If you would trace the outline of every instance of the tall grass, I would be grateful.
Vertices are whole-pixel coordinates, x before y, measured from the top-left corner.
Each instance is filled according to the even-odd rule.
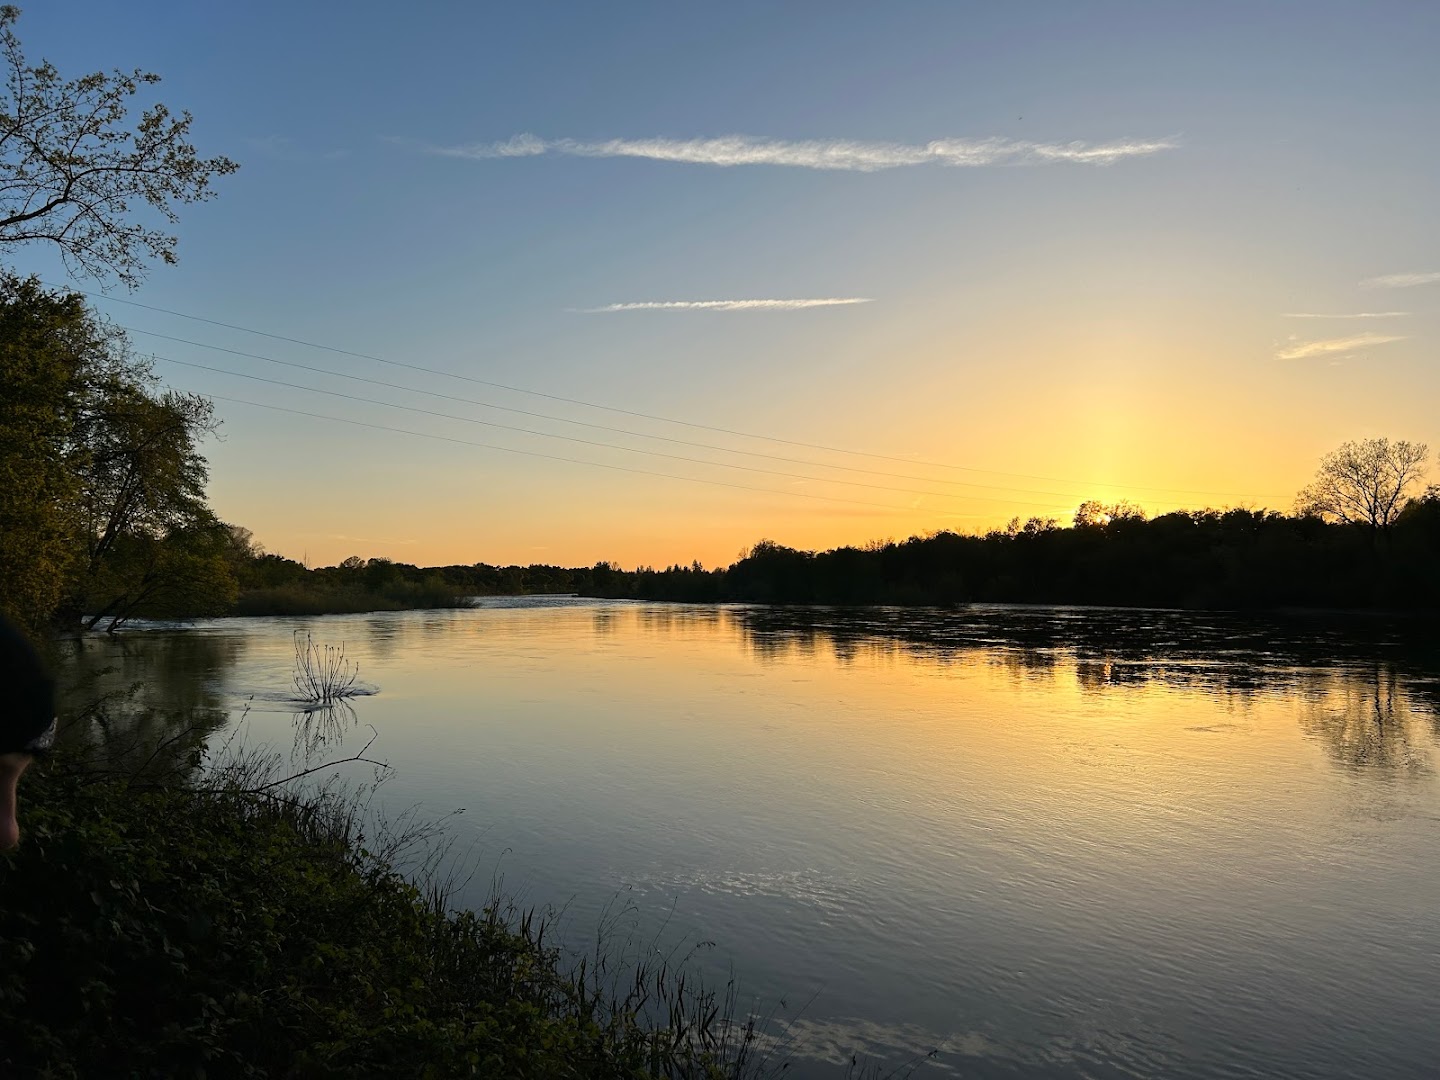
[[[718,1080],[755,1074],[755,1023],[735,1018],[735,996],[699,987],[684,967],[646,947],[627,957],[601,943],[579,960],[556,944],[551,920],[495,896],[478,911],[458,907],[459,878],[444,823],[413,812],[388,818],[374,811],[374,797],[385,766],[362,751],[347,757],[300,767],[271,750],[235,751],[187,776],[172,775],[162,782],[72,771],[62,756],[37,766],[26,779],[26,834],[19,851],[0,860],[0,1075],[167,1075],[325,1077],[477,1076]],[[374,782],[344,781],[334,768],[375,766]]]

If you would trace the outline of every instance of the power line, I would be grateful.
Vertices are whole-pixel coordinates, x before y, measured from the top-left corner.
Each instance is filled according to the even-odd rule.
[[[88,297],[122,304],[305,347],[516,393],[663,423],[726,434],[738,437],[860,457],[952,470],[1091,487],[1117,487],[1143,491],[1239,498],[1262,497],[1253,494],[1123,483],[1103,483],[1035,474],[1028,474],[921,460],[899,456],[860,451],[682,420],[514,386],[300,339],[127,299],[83,290],[74,290]],[[50,284],[51,288],[71,288]]]
[[[754,451],[737,450],[712,444],[668,437],[571,419],[418,388],[229,348],[127,326],[122,329],[148,336],[237,356],[261,360],[277,365],[378,386],[530,417],[640,438],[660,440],[669,443],[706,449],[740,456],[755,457],[792,464],[932,483],[1030,495],[1046,495],[1064,498],[1080,498],[1072,493],[1037,490],[928,477],[819,462]],[[565,437],[523,428],[513,428],[518,431],[558,438]],[[894,488],[890,490],[955,497],[948,493],[914,492],[910,489]],[[618,445],[616,448],[638,453],[658,453]],[[827,482],[852,483],[844,480],[826,478],[803,477]],[[719,462],[704,462],[718,467],[747,468]],[[168,358],[171,363],[186,363]],[[691,461],[695,459],[680,457],[679,460]],[[613,446],[607,442],[594,445]]]
[[[787,497],[797,497],[884,509],[899,513],[906,512],[909,508],[861,500],[792,491],[784,491],[608,464],[591,460],[554,455],[406,429],[257,402],[220,395],[205,395],[216,400],[256,407],[314,419],[331,421],[376,430],[409,435],[420,438],[526,456],[635,474]],[[970,517],[979,515],[958,515]]]
[[[899,493],[946,499],[980,499],[993,502],[1002,502],[1035,508],[1037,504],[1031,500],[1019,500],[941,492],[874,484],[858,481],[822,477],[722,462],[717,462],[562,435],[411,406],[297,384],[166,357],[154,356],[156,360],[252,381],[435,417],[612,450],[658,457],[711,467],[732,469],[818,483],[838,484]],[[1069,509],[1043,505],[1042,509]]]

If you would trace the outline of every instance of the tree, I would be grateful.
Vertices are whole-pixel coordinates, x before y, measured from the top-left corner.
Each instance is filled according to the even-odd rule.
[[[77,536],[80,487],[74,431],[81,385],[109,344],[103,329],[90,318],[80,297],[46,292],[34,281],[0,274],[0,610],[33,630],[46,623],[59,605],[78,564]]]
[[[6,72],[4,93],[0,98],[0,247],[42,240],[57,245],[70,273],[102,280],[112,276],[133,289],[142,279],[147,259],[174,264],[177,237],[135,219],[134,208],[143,203],[172,225],[177,219],[174,206],[211,199],[210,181],[239,167],[226,157],[201,158],[187,140],[193,117],[185,110],[175,116],[161,103],[144,110],[132,127],[126,126],[132,97],[161,78],[145,71],[94,72],[65,82],[48,60],[31,67],[12,28],[21,13],[14,5],[0,7],[0,52]]]
[[[194,614],[209,614],[212,600],[228,591],[214,582],[230,574],[229,599],[233,600],[233,574],[225,557],[230,536],[205,501],[206,464],[198,449],[198,440],[216,429],[211,402],[199,396],[152,389],[146,369],[132,366],[121,378],[106,380],[103,395],[82,407],[75,434],[83,452],[78,461],[81,487],[80,523],[84,557],[72,614],[83,614],[88,629],[107,619],[111,630],[133,615],[182,615],[188,603]],[[155,601],[163,596],[168,606],[157,612]]]
[[[56,617],[74,624],[84,615],[142,614],[160,609],[179,611],[187,594],[197,614],[227,595],[233,536],[215,520],[205,500],[206,465],[197,445],[215,426],[208,400],[158,389],[147,367],[129,355],[123,335],[99,321],[75,293],[47,291],[36,280],[0,273],[0,608],[33,629]]]
[[[210,402],[200,396],[167,391],[156,394],[140,380],[145,373],[133,372],[130,379],[115,386],[106,386],[104,396],[83,408],[76,432],[86,451],[80,470],[83,490],[82,525],[85,538],[87,573],[95,574],[120,538],[142,534],[156,539],[175,529],[212,523],[205,499],[206,464],[195,446],[199,438],[215,430]]]
[[[237,571],[266,554],[264,546],[255,540],[253,531],[237,524],[222,523],[225,534],[225,547],[228,560]]]
[[[1342,523],[1366,526],[1373,534],[1387,533],[1423,479],[1428,448],[1425,444],[1376,438],[1345,443],[1322,458],[1315,480],[1297,495],[1297,511]]]
[[[224,614],[236,601],[238,590],[231,555],[230,536],[227,527],[211,518],[153,534],[137,530],[121,534],[104,559],[83,581],[85,592],[79,605],[86,630],[102,624],[112,632],[134,618],[168,619]]]
[[[1122,500],[1109,504],[1096,500],[1088,500],[1080,505],[1075,511],[1072,523],[1075,528],[1103,527],[1118,522],[1138,522],[1143,523],[1146,519],[1146,514],[1142,507],[1128,500]]]

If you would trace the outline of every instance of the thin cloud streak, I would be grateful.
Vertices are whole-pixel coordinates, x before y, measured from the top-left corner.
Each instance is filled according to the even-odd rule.
[[[1303,319],[1324,319],[1347,320],[1407,317],[1412,313],[1405,311],[1389,311],[1385,312],[1329,313],[1282,313],[1282,318]]]
[[[841,140],[784,140],[742,135],[689,139],[650,138],[591,141],[568,139],[547,140],[526,132],[504,141],[453,146],[427,146],[429,152],[443,156],[479,160],[538,156],[548,154],[596,158],[626,157],[711,166],[771,165],[826,170],[869,172],[928,164],[962,167],[1059,163],[1109,165],[1125,158],[1146,156],[1177,147],[1174,139],[1126,140],[1094,144],[1083,142],[1041,143],[996,137],[981,139],[941,139],[922,144],[911,144]]]
[[[649,301],[616,303],[593,308],[575,309],[582,313],[593,314],[635,311],[748,311],[752,310],[789,311],[823,307],[855,305],[873,302],[872,298],[851,297],[847,298],[698,300],[684,301]]]
[[[1406,288],[1430,284],[1440,283],[1440,270],[1430,272],[1414,272],[1383,275],[1363,280],[1360,284],[1362,288]]]
[[[1280,360],[1294,360],[1345,353],[1361,348],[1407,340],[1406,336],[1366,333],[1348,337],[1329,339],[1298,343],[1277,351],[1276,358]]]

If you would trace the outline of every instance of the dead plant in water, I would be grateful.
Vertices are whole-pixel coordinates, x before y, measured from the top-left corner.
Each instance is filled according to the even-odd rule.
[[[293,680],[299,699],[317,706],[330,706],[346,698],[363,692],[356,685],[358,674],[358,664],[345,658],[345,645],[317,645],[309,632],[294,632],[295,668]]]

